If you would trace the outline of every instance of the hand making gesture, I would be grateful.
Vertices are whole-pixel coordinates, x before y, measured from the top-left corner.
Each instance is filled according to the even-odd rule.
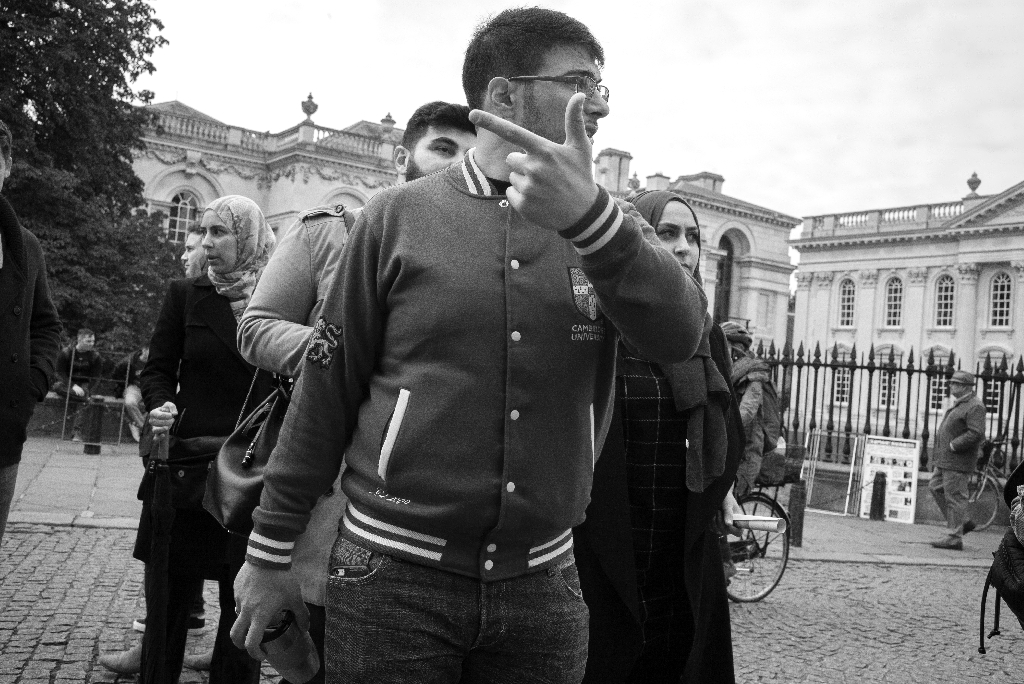
[[[565,115],[565,143],[558,144],[529,131],[516,124],[481,110],[471,110],[469,118],[476,125],[525,150],[508,154],[506,162],[512,170],[509,179],[512,185],[506,192],[509,201],[518,213],[534,224],[553,231],[567,229],[581,219],[595,202],[598,192],[592,169],[592,144],[586,133],[583,111],[587,96],[578,92],[568,102]]]

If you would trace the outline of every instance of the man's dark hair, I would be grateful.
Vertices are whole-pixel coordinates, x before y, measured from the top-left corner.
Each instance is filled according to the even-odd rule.
[[[486,88],[493,77],[535,75],[549,52],[556,47],[577,47],[585,49],[596,61],[599,67],[604,65],[604,54],[601,46],[587,27],[576,19],[558,11],[535,7],[506,9],[478,26],[466,51],[463,70],[463,88],[470,108],[482,108]]]
[[[401,145],[411,152],[422,137],[426,134],[429,127],[445,127],[467,132],[476,135],[476,129],[469,119],[469,107],[459,104],[454,104],[441,101],[435,101],[420,106],[413,114],[409,120],[404,132]]]
[[[0,119],[0,155],[5,159],[10,159],[12,155],[13,140],[10,130],[4,122]]]

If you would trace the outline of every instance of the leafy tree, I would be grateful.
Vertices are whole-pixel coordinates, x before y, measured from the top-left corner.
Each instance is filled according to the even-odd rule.
[[[136,209],[143,204],[142,183],[132,170],[132,154],[142,147],[141,135],[150,118],[146,110],[136,104],[149,102],[153,94],[133,87],[139,75],[155,70],[149,56],[166,42],[158,33],[163,27],[145,0],[0,0],[0,116],[12,130],[14,165],[5,192],[25,226],[41,238],[56,305],[70,331],[86,324],[98,332],[103,347],[131,349],[149,337],[168,279],[180,275],[171,247],[164,242],[158,216],[151,217]]]

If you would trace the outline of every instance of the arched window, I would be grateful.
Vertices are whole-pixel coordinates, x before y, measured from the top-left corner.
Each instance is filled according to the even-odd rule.
[[[167,239],[174,243],[183,243],[190,228],[196,227],[198,219],[198,202],[195,196],[187,192],[177,194],[172,198],[167,227]]]
[[[1004,272],[1000,272],[991,280],[990,297],[990,327],[1011,327],[1011,312],[1012,282],[1010,276]]]
[[[841,327],[851,327],[854,325],[855,305],[855,285],[852,279],[846,278],[840,283],[839,294],[839,318],[838,325]]]
[[[885,327],[899,327],[902,323],[903,285],[902,281],[897,277],[893,277],[888,280],[886,287]]]
[[[832,391],[833,401],[838,404],[845,404],[850,400],[852,387],[851,383],[852,377],[851,369],[848,365],[843,365],[833,369],[832,382]],[[835,361],[841,364],[845,364],[849,362],[851,358],[851,350],[844,345],[837,345],[837,355]],[[832,355],[830,351],[828,357],[830,364],[832,361]]]
[[[933,373],[930,378],[929,401],[929,408],[934,411],[941,411],[944,407],[944,401],[949,394],[948,378],[946,374],[948,369],[949,353],[941,348],[932,348],[932,355],[934,363]],[[927,363],[928,353],[926,352],[921,356],[922,370]]]
[[[728,236],[723,236],[718,247],[725,252],[718,261],[715,294],[714,317],[715,321],[720,323],[729,320],[730,314],[732,283],[732,274],[735,249],[732,241]]]
[[[948,275],[943,275],[936,281],[935,298],[935,312],[934,325],[937,327],[949,327],[953,325],[953,320],[955,288],[954,279]]]

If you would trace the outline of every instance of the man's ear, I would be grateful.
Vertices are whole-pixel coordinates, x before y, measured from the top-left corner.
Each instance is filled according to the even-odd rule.
[[[512,92],[512,84],[506,79],[502,77],[494,77],[489,82],[486,90],[482,109],[505,119],[513,119],[515,108]]]
[[[406,148],[400,145],[394,149],[393,160],[394,164],[398,173],[404,176],[407,172],[409,161],[411,157],[411,152]]]

